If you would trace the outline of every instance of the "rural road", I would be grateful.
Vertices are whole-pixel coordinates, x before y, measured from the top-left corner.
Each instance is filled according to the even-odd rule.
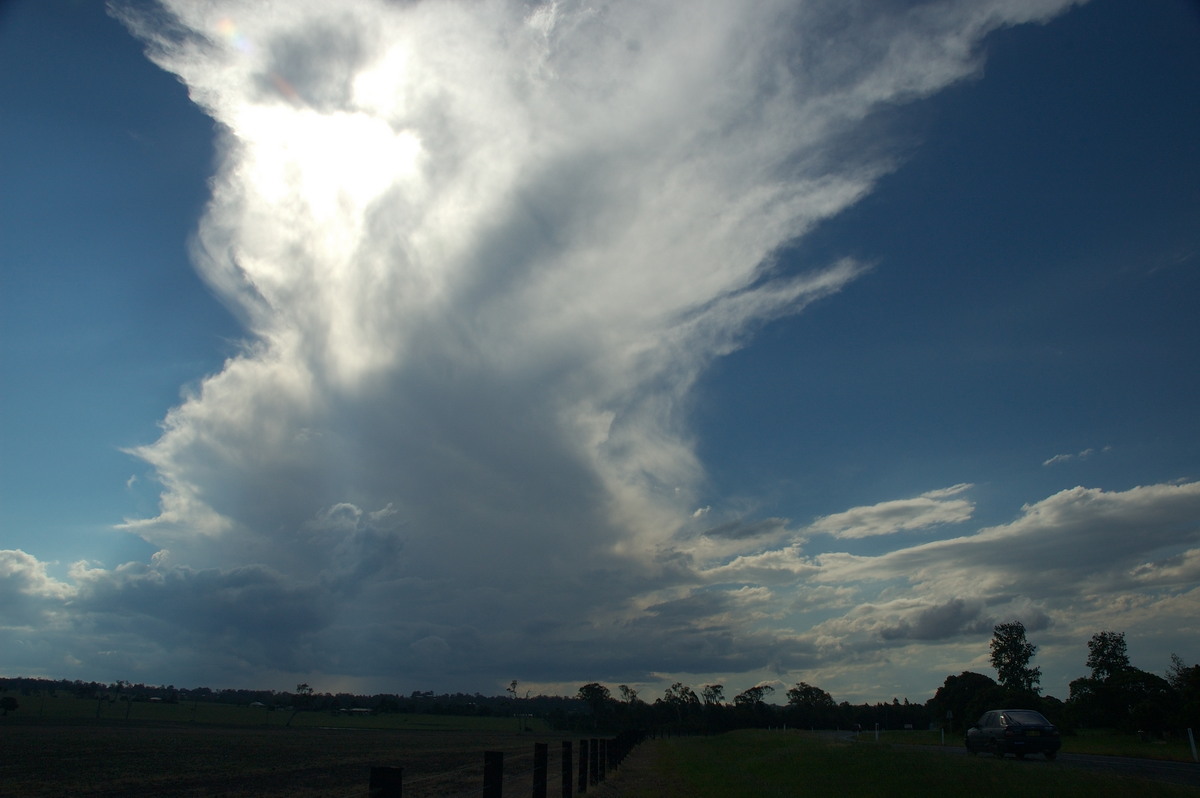
[[[1056,761],[1068,766],[1097,771],[1101,771],[1193,786],[1200,786],[1200,764],[1174,761],[1064,753],[1060,753]]]

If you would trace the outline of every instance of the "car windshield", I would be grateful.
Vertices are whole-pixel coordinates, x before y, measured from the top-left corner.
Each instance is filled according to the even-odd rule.
[[[1033,711],[1011,711],[1004,714],[1010,722],[1020,725],[1050,725],[1046,719],[1038,713]]]

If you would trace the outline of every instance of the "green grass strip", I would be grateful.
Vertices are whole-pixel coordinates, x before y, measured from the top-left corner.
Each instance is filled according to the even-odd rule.
[[[897,748],[883,744],[837,741],[803,732],[740,731],[712,737],[679,738],[649,742],[659,778],[653,790],[641,793],[647,796],[702,798],[767,798],[811,795],[876,796],[927,798],[974,796],[1051,795],[1057,798],[1128,798],[1132,793],[1140,798],[1200,796],[1200,789],[1082,771],[1037,757],[1026,761]]]

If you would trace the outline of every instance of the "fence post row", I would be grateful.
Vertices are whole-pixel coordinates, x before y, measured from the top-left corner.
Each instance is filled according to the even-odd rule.
[[[577,783],[580,796],[586,793],[589,785],[596,785],[604,781],[608,770],[617,768],[632,749],[645,738],[644,732],[623,732],[613,739],[579,739],[579,758],[576,782],[573,778],[576,774],[573,762],[573,747],[571,741],[562,741],[561,792],[563,798],[573,798],[572,782]],[[369,798],[403,798],[402,767],[372,766],[370,770]],[[502,798],[504,753],[497,751],[485,751],[483,798]],[[549,747],[547,743],[535,743],[532,779],[532,798],[548,798]]]

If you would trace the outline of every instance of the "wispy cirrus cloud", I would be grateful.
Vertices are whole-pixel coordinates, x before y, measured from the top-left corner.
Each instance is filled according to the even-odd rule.
[[[1092,448],[1088,448],[1074,454],[1068,453],[1055,455],[1043,461],[1042,466],[1051,466],[1076,460],[1087,460],[1098,453],[1106,453],[1111,450],[1112,446],[1106,446],[1099,450]]]

